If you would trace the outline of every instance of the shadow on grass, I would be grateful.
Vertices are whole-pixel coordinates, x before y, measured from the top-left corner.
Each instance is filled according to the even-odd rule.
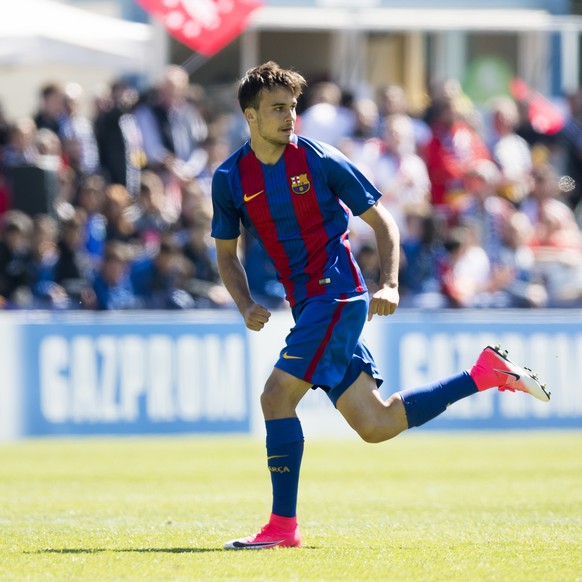
[[[23,552],[26,554],[92,554],[108,552],[112,552],[159,553],[202,553],[224,551],[222,548],[187,548],[182,548],[60,548],[50,548],[33,551]]]
[[[226,550],[222,548],[205,548],[179,547],[177,548],[59,548],[49,548],[32,551],[26,551],[22,553],[27,554],[93,554],[109,552],[122,553],[126,552],[131,553],[167,553],[172,554],[195,553],[225,552],[230,553],[234,550]],[[302,551],[319,549],[316,546],[303,546]],[[279,548],[278,551],[290,551],[296,548]]]

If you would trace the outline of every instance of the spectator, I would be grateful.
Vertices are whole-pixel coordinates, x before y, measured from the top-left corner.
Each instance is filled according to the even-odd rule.
[[[208,134],[207,123],[195,106],[186,99],[189,86],[188,74],[183,68],[171,64],[166,70],[161,83],[151,96],[138,106],[135,112],[137,123],[142,135],[148,168],[158,171],[168,172],[170,177],[177,179],[181,183],[186,182],[200,173],[206,164],[207,155],[202,145]]]
[[[69,83],[65,86],[64,95],[64,115],[60,124],[60,136],[63,142],[63,149],[68,165],[72,166],[80,175],[97,173],[99,169],[99,153],[93,123],[86,117],[80,113],[80,102],[83,92],[82,87],[77,83]]]
[[[168,205],[164,195],[164,186],[160,177],[152,171],[147,170],[142,173],[139,193],[134,208],[135,217],[133,221],[136,234],[140,243],[147,248],[153,245],[158,245],[163,234],[168,231],[172,223],[172,219],[167,207]]]
[[[61,223],[61,231],[58,243],[58,258],[54,268],[54,279],[65,291],[69,299],[69,308],[74,309],[84,308],[89,309],[95,308],[95,298],[91,286],[94,273],[93,264],[85,248],[83,236],[86,220],[86,213],[81,209],[74,209],[69,216],[64,217]]]
[[[306,137],[325,142],[333,146],[338,146],[341,140],[352,135],[355,128],[355,116],[353,111],[342,105],[342,91],[337,84],[325,81],[317,83],[312,87],[309,98],[308,106],[301,115],[300,120],[301,133]]]
[[[210,201],[211,197],[211,183],[214,172],[219,165],[230,155],[228,141],[222,137],[209,136],[204,145],[207,155],[207,160],[206,164],[196,179],[206,196]]]
[[[467,121],[473,116],[474,108],[472,101],[463,91],[460,81],[454,78],[449,78],[444,80],[434,80],[429,84],[428,91],[428,97],[429,101],[424,113],[423,119],[428,125],[430,129],[435,122],[441,105],[446,102],[451,101],[456,114],[461,118]]]
[[[86,219],[83,238],[85,248],[95,267],[99,265],[103,256],[106,237],[106,219],[102,213],[104,201],[106,184],[103,178],[98,175],[89,175],[84,178],[79,187],[77,195],[76,205],[84,211],[86,215]]]
[[[132,217],[132,207],[130,195],[125,187],[119,184],[110,184],[105,188],[105,192],[103,208],[103,213],[106,223],[106,240],[116,240],[127,243],[133,242],[136,237],[136,230],[134,224],[134,217]]]
[[[129,275],[129,268],[130,256],[128,246],[118,241],[110,241],[105,246],[103,259],[100,267],[93,281],[92,287],[95,297],[95,310],[119,310],[136,309],[142,305],[134,294]]]
[[[560,193],[557,177],[550,163],[533,168],[533,186],[529,195],[522,203],[521,210],[528,216],[533,226],[533,234],[529,243],[535,255],[536,267],[543,276],[549,297],[548,306],[563,306],[578,305],[582,296],[582,235],[576,222],[574,213],[563,201],[558,199]]]
[[[485,300],[484,294],[488,291],[491,273],[491,268],[489,260],[483,248],[478,245],[474,239],[473,232],[465,226],[460,225],[452,228],[445,242],[445,246],[448,255],[445,261],[442,275],[443,291],[450,303],[450,307],[491,307],[490,302]]]
[[[497,286],[508,298],[504,307],[545,307],[548,300],[548,295],[540,275],[536,270],[535,257],[529,244],[530,239],[533,233],[532,225],[526,215],[520,212],[514,212],[508,222],[500,255],[500,259],[496,274]]]
[[[560,198],[561,194],[556,173],[550,164],[546,163],[535,167],[532,173],[531,189],[526,199],[522,202],[520,209],[528,216],[534,227],[534,240],[546,243],[554,241],[555,244],[564,247],[577,248],[580,243],[580,230],[577,225],[573,212]]]
[[[431,138],[431,130],[427,123],[423,120],[411,116],[405,91],[400,85],[395,84],[391,84],[382,88],[377,98],[379,114],[378,125],[376,130],[378,137],[383,138],[387,118],[393,115],[403,115],[409,118],[413,128],[414,144],[416,153],[422,156],[427,145]]]
[[[313,123],[314,130],[344,137],[337,144],[384,192],[384,198],[400,224],[402,239],[401,306],[432,307],[444,304],[439,289],[444,268],[447,284],[454,279],[450,272],[470,272],[472,267],[485,263],[473,246],[485,251],[489,265],[478,289],[453,304],[477,306],[582,306],[582,233],[572,208],[581,216],[578,191],[577,150],[581,127],[579,90],[569,95],[570,114],[560,135],[547,135],[530,125],[526,102],[500,97],[493,100],[484,128],[457,80],[448,80],[430,85],[431,101],[425,116],[436,130],[409,114],[405,91],[398,84],[383,88],[375,101],[343,93],[333,82],[315,85],[299,122]],[[21,240],[9,251],[0,233],[0,287],[9,282],[8,308],[57,307],[39,288],[52,288],[51,279],[66,292],[69,308],[96,308],[93,280],[102,267],[106,239],[129,244],[131,256],[155,257],[163,240],[179,246],[182,286],[198,307],[224,307],[224,289],[217,278],[214,248],[208,241],[209,186],[215,167],[230,155],[229,139],[244,140],[238,121],[243,121],[237,105],[229,115],[229,100],[214,90],[210,101],[205,86],[191,85],[184,70],[171,65],[159,87],[154,87],[139,105],[140,127],[136,118],[137,92],[124,81],[116,81],[96,95],[94,129],[99,149],[98,166],[86,165],[83,142],[90,144],[91,120],[79,114],[80,85],[50,83],[40,89],[39,130],[32,118],[10,120],[0,114],[0,216],[7,215],[8,237]],[[11,209],[14,198],[23,209],[29,183],[20,179],[31,165],[45,171],[34,174],[50,178],[42,194],[50,197],[51,207],[45,211],[58,220],[59,236],[57,245],[47,219],[35,221],[35,235]],[[272,307],[284,306],[282,289],[270,262],[250,240],[240,249],[254,291]],[[355,218],[350,223],[352,251],[360,257],[371,287],[376,276],[368,241]],[[191,153],[199,174],[182,172],[189,164],[178,151]],[[490,136],[490,151],[482,146],[481,132]],[[464,251],[446,253],[443,240]],[[566,173],[557,188],[556,167]],[[533,147],[516,136],[521,133],[532,140]],[[150,155],[151,168],[146,169],[146,149]],[[522,115],[515,130],[516,108]],[[39,210],[26,207],[31,217]],[[151,153],[163,153],[157,162]],[[465,262],[472,253],[475,264]]]
[[[192,297],[186,292],[184,288],[189,272],[188,265],[180,250],[171,237],[165,237],[154,255],[146,256],[135,261],[131,267],[130,277],[134,293],[139,299],[142,307],[153,309],[191,309],[196,306]]]
[[[491,263],[499,264],[499,255],[503,242],[503,236],[507,229],[507,223],[515,209],[513,205],[497,194],[497,188],[500,181],[500,172],[491,160],[478,160],[468,167],[464,177],[464,189],[465,193],[460,200],[458,212],[461,222],[471,228],[476,243],[484,249]]]
[[[123,81],[115,81],[111,87],[111,101],[110,106],[100,111],[95,120],[95,130],[101,167],[106,177],[111,183],[124,185],[133,197],[138,196],[141,170],[145,167],[146,161],[142,137],[134,112],[138,97],[137,91]]]
[[[457,199],[462,192],[462,182],[464,174],[470,165],[479,159],[491,159],[489,151],[479,134],[475,131],[463,116],[456,100],[450,97],[444,97],[433,105],[432,138],[426,148],[425,159],[431,184],[432,202],[436,209],[449,212],[456,203]]]
[[[567,202],[572,209],[579,215],[582,210],[582,206],[580,203],[582,200],[582,88],[568,95],[569,114],[562,134],[566,141],[565,147],[566,151],[566,169],[567,175],[573,180],[568,182],[565,190],[567,194]]]
[[[60,220],[64,220],[74,212],[74,208],[73,204],[80,184],[79,178],[74,170],[68,166],[63,166],[58,173],[58,181],[57,194],[53,204],[54,213]]]
[[[204,189],[199,180],[196,179],[191,181],[185,186],[183,203],[180,216],[174,225],[175,229],[179,230],[183,228],[187,228],[193,224],[197,220],[199,216],[212,216],[212,201],[207,197]]]
[[[374,166],[373,181],[383,195],[381,201],[392,213],[402,231],[406,228],[404,217],[407,206],[422,205],[430,200],[430,182],[426,165],[422,159],[415,152],[415,147],[413,127],[409,117],[401,114],[395,114],[386,118],[383,136],[384,151]]]
[[[373,173],[373,169],[381,154],[382,150],[382,141],[376,137],[376,130],[378,122],[378,109],[376,103],[370,99],[357,99],[354,104],[353,108],[355,116],[355,126],[351,135],[339,141],[338,147],[367,177],[372,179]]]
[[[31,306],[32,296],[30,289],[30,278],[27,266],[30,260],[30,250],[32,230],[32,219],[24,213],[18,210],[10,210],[3,215],[0,243],[0,307],[5,308],[26,308]]]
[[[63,287],[55,281],[55,268],[59,258],[57,242],[58,238],[58,224],[55,219],[48,215],[41,214],[34,217],[31,241],[31,252],[28,264],[29,278],[33,299],[32,307],[38,309],[64,309],[69,307],[68,296]]]
[[[35,163],[38,154],[35,143],[37,130],[36,124],[32,118],[25,117],[19,119],[9,127],[6,147],[1,151],[0,166],[7,168],[24,165],[30,165]]]
[[[41,89],[39,95],[39,102],[37,111],[34,116],[34,121],[38,129],[48,129],[59,136],[61,125],[65,113],[64,94],[63,88],[57,83],[50,82],[44,85]]]
[[[447,256],[443,241],[444,231],[444,224],[439,216],[433,214],[428,203],[409,207],[406,213],[406,226],[401,243],[402,252],[401,257],[400,279],[401,291],[401,305],[420,308],[438,308],[446,306],[446,300],[441,291],[441,279]]]
[[[532,167],[532,156],[527,142],[515,132],[519,119],[518,107],[510,97],[501,97],[493,102],[491,106],[492,123],[494,135],[491,147],[493,159],[500,169],[501,175],[498,189],[500,194],[512,203],[517,204],[527,195],[529,178]]]
[[[361,271],[362,275],[370,293],[376,292],[379,288],[380,272],[380,268],[377,250],[374,244],[370,241],[361,245],[355,256]]]
[[[98,83],[92,90],[91,99],[92,111],[90,116],[95,124],[103,114],[110,110],[113,106],[112,86],[116,83],[116,81],[111,85],[104,83]]]
[[[36,131],[35,142],[35,147],[37,154],[33,164],[43,169],[55,172],[60,172],[63,168],[62,149],[62,145],[58,135],[48,128],[43,128]]]
[[[210,235],[211,212],[201,212],[190,220],[189,225],[185,231],[180,232],[177,240],[182,240],[182,251],[190,266],[190,273],[186,288],[196,301],[197,307],[222,307],[233,304],[230,296],[222,284],[217,268],[214,243]]]

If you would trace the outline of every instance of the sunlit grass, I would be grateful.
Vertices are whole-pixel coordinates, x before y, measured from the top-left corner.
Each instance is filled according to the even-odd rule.
[[[225,540],[252,533],[265,522],[270,510],[270,487],[262,442],[244,437],[65,440],[31,441],[0,446],[0,580],[265,580],[512,581],[582,581],[582,432],[544,433],[466,433],[446,434],[417,431],[381,445],[367,445],[356,440],[307,441],[302,474],[299,510],[304,548],[252,552],[226,552],[221,549]]]

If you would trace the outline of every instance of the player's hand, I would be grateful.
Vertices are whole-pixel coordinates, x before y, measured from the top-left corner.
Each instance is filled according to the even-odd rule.
[[[374,315],[385,316],[393,314],[398,306],[399,300],[399,295],[398,288],[385,286],[381,288],[373,294],[369,304],[368,315],[368,321],[370,321]]]
[[[260,331],[268,321],[271,315],[270,311],[261,305],[253,302],[242,314],[247,328],[254,331]]]

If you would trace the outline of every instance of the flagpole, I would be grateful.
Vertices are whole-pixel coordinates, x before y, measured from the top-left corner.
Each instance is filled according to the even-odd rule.
[[[229,0],[229,2],[209,2],[164,0],[135,0],[150,14],[162,22],[170,34],[177,40],[194,51],[181,65],[190,75],[200,68],[211,56],[215,54],[240,34],[245,29],[248,17],[255,10],[263,6],[263,0]],[[215,25],[210,28],[207,24],[208,17],[212,17],[212,21]],[[201,8],[201,4],[209,6]]]
[[[200,53],[194,52],[181,64],[181,67],[185,69],[188,73],[188,74],[192,74],[202,66],[208,61],[208,57]]]

